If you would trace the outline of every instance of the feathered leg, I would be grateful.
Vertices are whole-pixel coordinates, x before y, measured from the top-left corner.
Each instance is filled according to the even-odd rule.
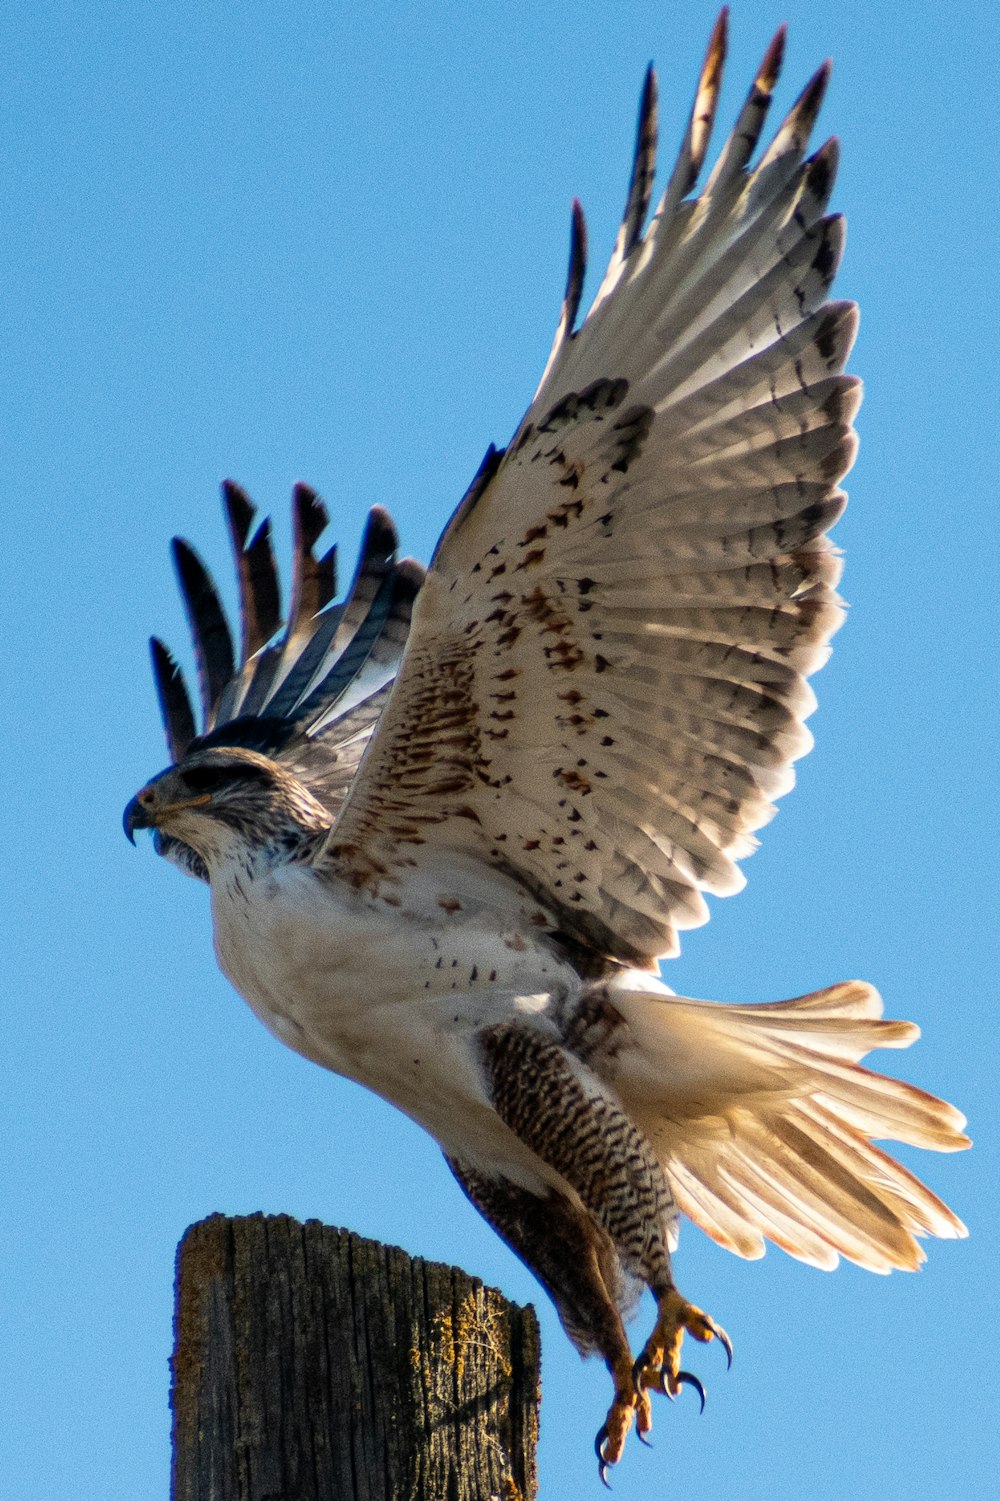
[[[683,1327],[703,1338],[715,1338],[718,1326],[677,1296],[670,1272],[669,1241],[676,1215],[673,1195],[652,1147],[612,1093],[581,1060],[555,1041],[526,1024],[502,1024],[480,1033],[483,1062],[493,1107],[512,1132],[566,1182],[565,1193],[555,1188],[547,1199],[517,1190],[504,1180],[473,1178],[456,1166],[458,1176],[474,1201],[550,1291],[569,1335],[583,1352],[599,1350],[614,1381],[614,1399],[596,1441],[601,1473],[620,1457],[634,1415],[640,1436],[652,1426],[647,1388],[656,1385],[673,1395],[684,1380],[699,1384],[679,1370],[677,1355]],[[653,1291],[659,1306],[657,1328],[636,1374],[620,1318],[643,1283]],[[661,1385],[660,1370],[666,1368],[666,1386]]]
[[[449,1165],[471,1202],[539,1280],[553,1300],[567,1334],[581,1354],[600,1353],[614,1383],[614,1398],[595,1442],[602,1481],[608,1467],[620,1458],[634,1417],[640,1437],[651,1429],[650,1398],[634,1383],[632,1355],[618,1307],[622,1281],[621,1262],[609,1235],[587,1214],[555,1190],[543,1198],[507,1180],[470,1172],[461,1162],[448,1158]]]

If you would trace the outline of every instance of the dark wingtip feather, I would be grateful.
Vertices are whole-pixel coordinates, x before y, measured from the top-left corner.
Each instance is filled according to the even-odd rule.
[[[711,34],[700,74],[684,140],[658,211],[668,216],[695,185],[708,148],[715,117],[726,54],[728,30],[728,7],[723,7],[716,20]]]
[[[192,633],[198,670],[204,717],[204,728],[210,729],[218,702],[235,669],[233,645],[227,621],[210,575],[193,548],[181,538],[173,538],[171,548],[183,599]]]
[[[774,88],[780,73],[784,55],[788,27],[783,24],[772,37],[733,129],[712,172],[706,192],[721,191],[745,169],[756,147],[770,107]]]
[[[154,679],[166,736],[168,751],[173,762],[178,763],[197,734],[195,720],[182,671],[169,649],[158,637],[151,637],[150,646]]]
[[[832,61],[828,58],[821,65],[806,85],[790,111],[783,128],[788,131],[798,145],[804,146],[813,127],[825,96],[832,70]]]
[[[313,488],[302,482],[297,482],[293,489],[293,519],[297,534],[306,549],[311,549],[327,526],[329,519],[327,509]]]
[[[273,637],[282,624],[278,572],[271,543],[271,523],[269,518],[263,521],[244,551],[241,563],[241,582],[245,568],[247,584],[246,596],[247,606],[244,618],[244,656],[247,660]]]
[[[626,259],[639,240],[648,210],[654,177],[658,134],[658,90],[655,70],[651,62],[647,68],[640,102],[631,179],[622,224],[620,247],[620,259]]]
[[[328,511],[318,495],[309,485],[299,482],[293,488],[293,521],[294,553],[292,599],[289,628],[289,639],[298,636],[315,616],[335,597],[337,591],[336,546],[332,547],[319,559],[312,550],[329,523]]]
[[[828,200],[833,188],[839,164],[840,146],[838,137],[830,137],[814,154],[806,164],[806,182],[809,192],[813,194],[817,201],[825,205]]]
[[[230,479],[222,484],[223,502],[229,529],[238,581],[241,624],[241,662],[244,666],[255,653],[269,641],[281,625],[280,596],[277,569],[271,545],[269,520],[265,519],[252,539],[248,541],[256,510],[244,491]]]
[[[236,482],[226,479],[221,486],[226,516],[234,546],[238,550],[245,546],[255,514],[255,508],[246,493]]]
[[[375,505],[370,509],[361,544],[361,567],[371,562],[389,563],[393,560],[398,544],[398,536],[395,524],[389,512],[383,506]]]
[[[707,106],[702,116],[705,129],[705,145],[699,156],[703,158],[712,126],[727,53],[729,12],[728,6],[723,6],[719,13],[709,40],[699,85],[699,96],[703,96]]]
[[[408,596],[411,600],[416,597],[426,575],[426,568],[417,560],[406,556],[397,563],[394,570],[396,582],[400,597]]]
[[[786,116],[760,164],[759,170],[768,166],[786,153],[800,153],[804,151],[824,98],[831,73],[831,63],[828,58],[810,78]]]
[[[561,323],[567,337],[573,333],[581,299],[587,263],[587,233],[585,215],[579,199],[574,198],[572,202],[570,252]]]
[[[774,35],[762,60],[755,83],[757,88],[763,92],[770,94],[777,83],[783,63],[788,31],[787,23],[782,23]]]

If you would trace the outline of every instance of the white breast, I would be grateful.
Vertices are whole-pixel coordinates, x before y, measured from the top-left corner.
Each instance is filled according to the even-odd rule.
[[[500,933],[466,896],[462,911],[431,921],[427,911],[384,904],[342,885],[317,878],[307,866],[290,865],[248,880],[213,879],[212,898],[216,951],[220,967],[269,1030],[298,1053],[375,1091],[430,1131],[446,1150],[485,1170],[500,1163],[533,1188],[538,1186],[540,1164],[499,1120],[488,1101],[474,1036],[480,1027],[529,1013],[544,1027],[547,995],[580,985],[574,972],[520,932]]]

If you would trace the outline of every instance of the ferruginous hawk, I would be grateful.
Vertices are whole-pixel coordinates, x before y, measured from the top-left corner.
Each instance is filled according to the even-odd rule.
[[[655,74],[646,77],[627,203],[609,266],[587,317],[576,327],[586,258],[583,213],[574,206],[568,281],[554,344],[537,392],[506,451],[491,450],[444,531],[428,570],[397,556],[389,515],[373,510],[347,597],[335,604],[334,553],[314,551],[328,517],[312,491],[296,487],[291,603],[284,623],[269,532],[235,484],[223,489],[239,580],[243,632],[238,654],[209,574],[185,542],[173,546],[194,643],[203,711],[200,731],[174,658],[154,639],[153,660],[172,762],[128,803],[125,829],[154,828],[158,851],[210,885],[218,963],[266,1026],[294,1050],[382,1095],[435,1136],[465,1193],[546,1287],[576,1348],[606,1360],[615,1394],[596,1441],[601,1474],[620,1457],[630,1427],[651,1428],[650,1393],[701,1384],[680,1366],[682,1334],[730,1346],[723,1329],[676,1291],[670,1263],[681,1212],[738,1256],[761,1256],[765,1239],[823,1269],[844,1257],[878,1272],[920,1264],[919,1236],[965,1234],[953,1212],[871,1140],[883,1137],[943,1152],[968,1145],[957,1110],[920,1090],[859,1066],[869,1050],[912,1043],[916,1026],[882,1019],[878,992],[859,980],[770,1005],[723,1005],[673,996],[657,979],[657,961],[678,951],[677,931],[706,921],[705,893],[728,895],[744,884],[739,868],[809,745],[810,676],[841,621],[838,554],[826,537],[846,503],[838,484],[853,462],[860,381],[842,372],[857,328],[854,305],[826,300],[844,240],[842,218],[826,213],[838,155],[833,140],[805,155],[828,73],[821,67],[752,165],[782,57],[783,30],[772,40],[733,130],[699,192],[726,44],[725,12],[715,25],[679,158],[648,225],[657,129]],[[622,1326],[646,1286],[657,1302],[655,1327],[635,1360]]]

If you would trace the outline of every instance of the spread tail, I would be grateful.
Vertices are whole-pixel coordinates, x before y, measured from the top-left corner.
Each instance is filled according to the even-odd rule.
[[[872,986],[852,980],[791,1001],[737,1007],[664,995],[631,992],[615,994],[614,1003],[628,1021],[631,1039],[613,1061],[611,1080],[627,1109],[654,1144],[682,1210],[719,1244],[746,1258],[762,1256],[766,1237],[799,1260],[830,1270],[842,1256],[872,1271],[915,1270],[925,1258],[917,1236],[962,1237],[968,1232],[952,1211],[909,1171],[874,1144],[872,1138],[894,1140],[932,1150],[953,1152],[969,1145],[963,1116],[951,1105],[911,1085],[861,1068],[858,1060],[875,1047],[906,1047],[920,1035],[915,1024],[881,1019],[882,1000]]]

